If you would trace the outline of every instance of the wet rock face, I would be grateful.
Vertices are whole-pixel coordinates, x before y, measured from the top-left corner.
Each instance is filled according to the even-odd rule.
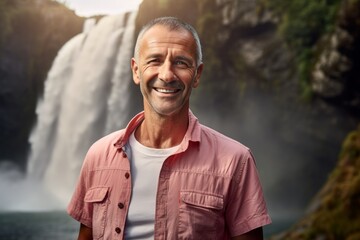
[[[343,94],[345,90],[346,86],[345,75],[351,70],[352,66],[352,62],[346,54],[342,53],[340,50],[342,46],[348,46],[354,43],[354,39],[345,29],[337,28],[335,32],[328,37],[328,44],[322,52],[314,68],[312,75],[312,85],[313,91],[323,97],[328,98],[337,97]]]
[[[360,64],[360,59],[359,55],[360,51],[360,24],[358,20],[360,17],[360,1],[343,1],[334,32],[324,37],[322,41],[318,44],[319,54],[315,63],[312,75],[312,88],[315,93],[324,98],[334,100],[338,103],[346,105],[356,109],[360,109],[360,82],[358,78],[358,71]]]

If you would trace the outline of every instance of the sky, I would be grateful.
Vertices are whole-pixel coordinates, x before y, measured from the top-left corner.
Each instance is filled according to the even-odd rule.
[[[117,14],[129,11],[133,11],[137,9],[142,0],[56,0],[59,2],[63,3],[71,9],[75,11],[77,15],[86,17],[95,15],[100,14],[110,15]]]

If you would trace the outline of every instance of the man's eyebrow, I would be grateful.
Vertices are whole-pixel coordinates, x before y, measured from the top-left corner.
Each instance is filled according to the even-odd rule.
[[[146,54],[145,59],[155,58],[159,58],[163,57],[163,55],[159,53],[152,53],[147,55]]]
[[[192,59],[189,57],[182,55],[178,55],[180,56],[175,56],[174,59],[179,60],[185,60],[191,62],[192,62]]]
[[[190,66],[193,67],[194,67],[194,60],[190,57],[182,55],[178,56],[177,56],[173,59],[176,60],[181,60],[187,62],[187,65],[188,63],[190,68]]]

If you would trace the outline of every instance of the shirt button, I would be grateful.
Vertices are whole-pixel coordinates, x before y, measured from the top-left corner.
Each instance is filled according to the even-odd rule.
[[[118,227],[116,227],[115,230],[116,233],[120,234],[121,233],[121,229]]]
[[[121,209],[125,208],[124,207],[124,204],[122,203],[118,203],[118,207]]]
[[[123,152],[122,154],[125,159],[127,156],[126,152]]]
[[[126,174],[125,172],[125,178],[127,178],[127,180],[130,176],[131,175],[127,172]]]

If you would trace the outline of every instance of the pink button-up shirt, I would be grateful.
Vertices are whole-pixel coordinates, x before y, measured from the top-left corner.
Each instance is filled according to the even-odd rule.
[[[166,160],[161,169],[159,177],[156,205],[154,239],[228,239],[232,236],[237,236],[261,226],[271,223],[266,206],[254,159],[249,149],[238,142],[200,124],[194,115],[189,111],[189,126],[177,152]],[[84,161],[79,180],[68,208],[68,213],[76,220],[93,229],[93,239],[123,239],[126,220],[131,194],[131,172],[127,144],[130,135],[144,119],[144,114],[140,113],[132,119],[127,128],[113,133],[97,141],[89,150]]]

